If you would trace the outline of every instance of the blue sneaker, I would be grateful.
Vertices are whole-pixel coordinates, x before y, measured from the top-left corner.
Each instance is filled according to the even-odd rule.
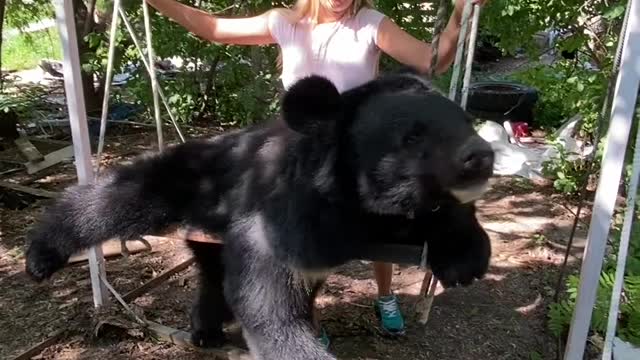
[[[399,307],[397,299],[395,295],[379,297],[375,302],[375,306],[376,312],[381,321],[381,325],[384,331],[391,335],[404,335],[404,320]]]
[[[321,334],[318,338],[318,340],[328,351],[330,344],[330,340],[324,328],[321,328]]]

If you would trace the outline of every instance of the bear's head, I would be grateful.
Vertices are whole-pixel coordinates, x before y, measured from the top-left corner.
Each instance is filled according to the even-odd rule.
[[[487,190],[489,178],[493,175],[494,154],[491,146],[478,135],[472,125],[472,118],[458,105],[433,89],[427,81],[410,72],[383,76],[352,90],[340,94],[329,80],[318,76],[310,76],[294,84],[283,98],[283,117],[290,128],[304,135],[320,140],[335,138],[341,153],[340,157],[345,159],[362,202],[367,210],[377,213],[409,216],[423,209],[436,208],[445,202],[469,203],[479,198]]]

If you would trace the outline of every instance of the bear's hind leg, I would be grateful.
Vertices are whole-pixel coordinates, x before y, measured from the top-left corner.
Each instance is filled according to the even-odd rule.
[[[205,348],[218,347],[224,344],[227,340],[223,331],[223,323],[234,319],[231,311],[224,298],[222,282],[224,274],[221,255],[222,251],[222,245],[189,241],[189,245],[198,263],[200,272],[198,293],[191,312],[191,323],[192,341],[194,345]]]
[[[254,359],[267,360],[335,360],[336,358],[326,350],[315,335],[313,323],[312,305],[316,290],[313,285],[304,280],[304,275],[291,270],[281,263],[256,249],[238,245],[234,240],[225,241],[228,258],[224,285],[226,298],[242,326],[244,337]]]

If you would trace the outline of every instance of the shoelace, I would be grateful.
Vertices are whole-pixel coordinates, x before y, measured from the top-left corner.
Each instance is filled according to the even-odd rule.
[[[381,301],[380,302],[381,307],[384,312],[385,312],[387,316],[397,316],[398,312],[398,307],[396,302],[392,299],[393,300]]]

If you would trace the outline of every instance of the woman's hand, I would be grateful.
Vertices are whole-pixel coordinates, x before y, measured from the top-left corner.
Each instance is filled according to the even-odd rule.
[[[415,38],[403,30],[386,16],[378,28],[377,43],[382,51],[399,62],[417,69],[425,73],[430,71],[431,60],[432,52],[431,45]],[[455,6],[455,10],[441,34],[438,49],[438,62],[435,71],[436,74],[440,74],[446,71],[453,62],[455,55],[457,41],[459,34],[463,8],[466,1],[470,1],[474,4],[483,5],[489,0],[456,0]]]

